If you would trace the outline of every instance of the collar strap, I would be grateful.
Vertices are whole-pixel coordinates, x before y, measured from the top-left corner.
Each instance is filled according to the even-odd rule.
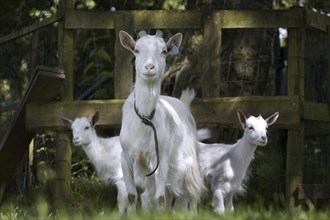
[[[155,114],[155,107],[149,116],[144,116],[140,114],[136,105],[136,101],[134,101],[134,108],[135,112],[140,119],[141,119],[142,123],[143,123],[150,126],[150,123],[152,123],[151,121],[153,118]]]
[[[153,118],[155,114],[155,107],[149,116],[145,116],[141,115],[138,111],[138,109],[136,105],[136,101],[134,99],[134,108],[135,112],[137,115],[145,125],[149,126],[152,128],[154,136],[155,147],[157,163],[156,166],[152,172],[146,175],[147,177],[153,175],[156,171],[160,163],[159,152],[158,140],[157,136],[157,132],[155,127],[152,121],[151,121]]]

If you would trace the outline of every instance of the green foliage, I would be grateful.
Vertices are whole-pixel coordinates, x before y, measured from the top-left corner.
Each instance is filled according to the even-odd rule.
[[[114,52],[114,45],[115,37],[113,31],[105,30],[77,30],[75,34],[76,35],[75,60],[75,65],[74,69],[75,75],[75,97],[83,93],[94,84],[102,79],[106,77],[110,79],[110,83],[114,82],[113,81],[113,73],[114,59],[115,61],[113,50]],[[113,87],[108,84],[98,89],[91,97],[87,99],[108,99],[113,98]]]
[[[76,2],[76,9],[86,9],[90,10],[96,7],[97,3],[95,1],[91,0],[79,0],[77,1]]]

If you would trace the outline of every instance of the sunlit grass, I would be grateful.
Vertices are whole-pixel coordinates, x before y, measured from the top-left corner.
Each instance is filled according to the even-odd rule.
[[[71,220],[90,219],[118,219],[122,220],[167,219],[189,220],[210,219],[241,219],[245,220],[254,219],[267,220],[296,219],[300,220],[319,219],[330,219],[330,206],[326,203],[321,210],[315,208],[312,202],[305,202],[303,208],[299,208],[289,211],[284,208],[285,200],[283,196],[278,196],[277,202],[273,204],[265,204],[262,198],[257,199],[253,202],[243,198],[239,198],[235,203],[235,212],[219,215],[213,212],[208,201],[198,207],[198,214],[169,210],[161,213],[153,211],[143,212],[139,206],[137,213],[121,216],[117,209],[115,202],[116,200],[116,190],[111,187],[107,187],[100,183],[96,177],[81,177],[75,179],[71,185],[72,190],[71,197],[67,202],[56,208],[53,203],[54,199],[49,191],[46,187],[33,190],[29,193],[22,195],[12,195],[4,200],[0,205],[0,220],[33,219],[67,219]]]
[[[194,220],[201,219],[277,219],[299,219],[303,220],[314,219],[329,219],[330,215],[330,210],[316,211],[314,208],[305,210],[298,208],[293,211],[288,211],[284,209],[277,209],[261,207],[257,207],[254,205],[245,205],[241,204],[237,206],[234,213],[226,213],[222,215],[218,215],[214,213],[206,207],[199,207],[198,214],[186,213],[178,211],[167,211],[159,213],[157,212],[144,212],[138,209],[137,213],[124,216],[121,216],[115,208],[105,207],[96,207],[92,206],[87,209],[79,207],[67,207],[59,209],[52,209],[46,200],[46,199],[41,196],[37,200],[33,201],[29,204],[25,204],[24,206],[8,201],[2,204],[0,208],[0,219],[8,220],[23,219],[68,219],[72,220],[79,219],[119,219],[123,220],[150,219],[179,219],[177,220],[184,219]]]

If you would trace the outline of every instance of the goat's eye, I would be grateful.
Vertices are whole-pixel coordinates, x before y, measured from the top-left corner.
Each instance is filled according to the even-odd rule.
[[[163,55],[167,55],[167,51],[166,50],[162,50],[161,54]]]
[[[134,49],[134,53],[137,53],[137,55],[140,51],[138,49]]]
[[[249,126],[248,129],[250,130],[254,130],[254,127],[253,126]]]
[[[88,130],[89,128],[89,126],[87,126],[86,125],[85,130]]]

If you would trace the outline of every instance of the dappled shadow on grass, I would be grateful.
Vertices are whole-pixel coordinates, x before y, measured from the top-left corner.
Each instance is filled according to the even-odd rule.
[[[159,213],[154,211],[144,212],[140,209],[134,214],[130,214],[125,216],[121,216],[115,207],[111,207],[107,204],[103,204],[96,202],[94,203],[88,200],[83,203],[79,203],[75,200],[75,205],[69,204],[59,209],[55,209],[46,201],[45,197],[39,195],[38,197],[33,199],[30,203],[22,202],[24,203],[15,204],[17,201],[7,201],[0,206],[0,219],[119,219],[123,220],[152,219],[202,219],[280,219],[328,219],[330,215],[330,208],[320,211],[315,210],[311,205],[308,210],[299,208],[293,211],[288,211],[284,209],[272,208],[273,207],[265,208],[259,203],[252,204],[238,203],[234,213],[226,213],[222,215],[219,215],[211,211],[210,207],[206,206],[200,206],[198,209],[198,214],[187,213],[172,210]]]
[[[34,190],[27,194],[8,197],[0,206],[0,219],[81,219],[119,219],[123,220],[166,219],[238,219],[315,219],[328,219],[330,215],[330,205],[326,206],[321,210],[315,210],[314,206],[310,203],[305,206],[292,211],[287,211],[284,207],[285,200],[283,196],[279,197],[280,202],[272,204],[265,204],[264,200],[260,197],[253,201],[240,197],[235,200],[235,212],[219,215],[213,212],[210,203],[210,198],[207,198],[198,208],[198,213],[196,214],[170,210],[161,213],[153,211],[145,212],[138,206],[138,213],[121,216],[117,210],[116,201],[117,192],[115,187],[107,186],[103,184],[95,177],[88,177],[80,176],[79,178],[75,178],[71,183],[72,190],[71,197],[67,202],[62,204],[61,208],[53,206],[53,196],[50,196],[48,191],[44,192],[40,189]]]

